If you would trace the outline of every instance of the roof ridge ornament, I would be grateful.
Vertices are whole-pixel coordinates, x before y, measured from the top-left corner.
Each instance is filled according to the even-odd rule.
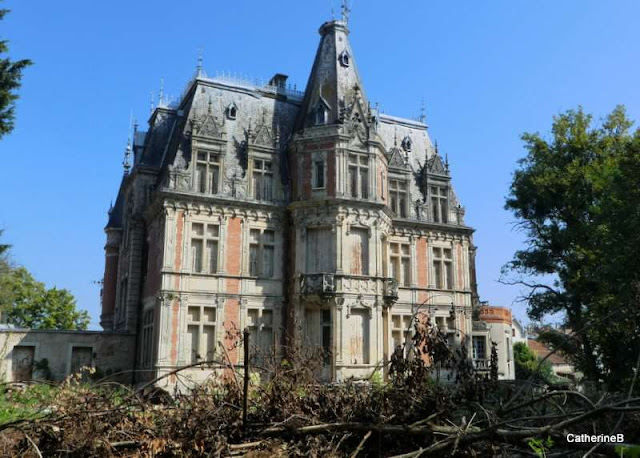
[[[349,19],[349,15],[351,11],[348,4],[348,0],[342,0],[341,11],[342,21],[346,24],[348,24]]]

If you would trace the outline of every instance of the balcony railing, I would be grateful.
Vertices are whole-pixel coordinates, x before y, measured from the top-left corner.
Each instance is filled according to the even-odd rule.
[[[474,359],[473,362],[474,362],[474,366],[477,371],[489,371],[490,369],[490,360],[488,359]]]
[[[397,299],[398,295],[398,282],[392,278],[340,275],[328,273],[319,273],[317,274],[303,274],[300,278],[300,294],[307,295],[323,295],[341,293],[376,294],[381,295],[387,299],[392,300]]]

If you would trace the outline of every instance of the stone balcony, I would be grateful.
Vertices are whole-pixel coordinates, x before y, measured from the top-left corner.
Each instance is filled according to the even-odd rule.
[[[317,274],[304,274],[300,275],[299,291],[301,295],[310,296],[319,296],[324,297],[337,294],[366,294],[379,295],[383,296],[386,301],[395,301],[398,297],[398,282],[392,278],[357,276],[327,273],[319,273]]]
[[[484,372],[489,371],[491,366],[490,361],[489,359],[474,359],[473,361],[475,370],[479,372]]]

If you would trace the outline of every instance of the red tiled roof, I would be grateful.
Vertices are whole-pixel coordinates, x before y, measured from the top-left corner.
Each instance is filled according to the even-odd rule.
[[[537,356],[541,358],[545,358],[552,350],[548,347],[542,343],[536,340],[532,339],[528,339],[528,346]],[[547,361],[554,365],[569,364],[567,360],[556,352],[549,357],[546,361]]]

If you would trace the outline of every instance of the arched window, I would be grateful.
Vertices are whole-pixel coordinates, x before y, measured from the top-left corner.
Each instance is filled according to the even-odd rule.
[[[227,117],[230,119],[236,119],[237,115],[237,107],[234,102],[227,107]]]

